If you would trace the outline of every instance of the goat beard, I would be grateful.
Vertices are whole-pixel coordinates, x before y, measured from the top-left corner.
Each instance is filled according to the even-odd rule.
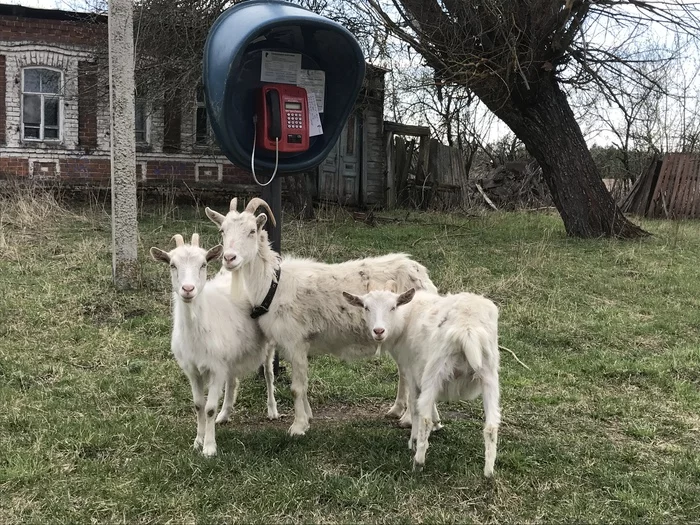
[[[245,293],[244,283],[242,278],[240,272],[235,270],[230,272],[231,274],[231,286],[230,290],[231,296],[235,299],[240,299],[244,297]]]

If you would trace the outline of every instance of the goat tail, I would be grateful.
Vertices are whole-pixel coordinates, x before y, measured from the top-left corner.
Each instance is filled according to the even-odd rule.
[[[470,367],[475,371],[481,371],[483,364],[483,351],[488,338],[484,330],[476,327],[469,327],[465,329],[451,329],[450,338],[457,342],[461,347],[465,357]]]

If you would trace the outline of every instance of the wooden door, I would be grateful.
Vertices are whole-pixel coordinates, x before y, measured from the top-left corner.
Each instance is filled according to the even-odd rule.
[[[320,199],[339,203],[345,205],[354,205],[358,203],[360,183],[360,140],[358,116],[353,113],[349,118],[338,141],[322,164],[319,170],[318,193]]]

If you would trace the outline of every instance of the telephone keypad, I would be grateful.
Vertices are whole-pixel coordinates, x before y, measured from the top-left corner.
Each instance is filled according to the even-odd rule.
[[[287,111],[287,128],[293,128],[300,129],[302,126],[302,116],[300,112]]]

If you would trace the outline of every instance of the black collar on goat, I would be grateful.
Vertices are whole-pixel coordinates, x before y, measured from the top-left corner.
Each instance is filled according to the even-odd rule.
[[[269,290],[263,301],[261,305],[253,307],[251,314],[251,318],[256,319],[261,316],[268,312],[271,303],[275,295],[279,282],[281,272],[281,268],[279,266],[275,272],[275,279],[272,280]]]

